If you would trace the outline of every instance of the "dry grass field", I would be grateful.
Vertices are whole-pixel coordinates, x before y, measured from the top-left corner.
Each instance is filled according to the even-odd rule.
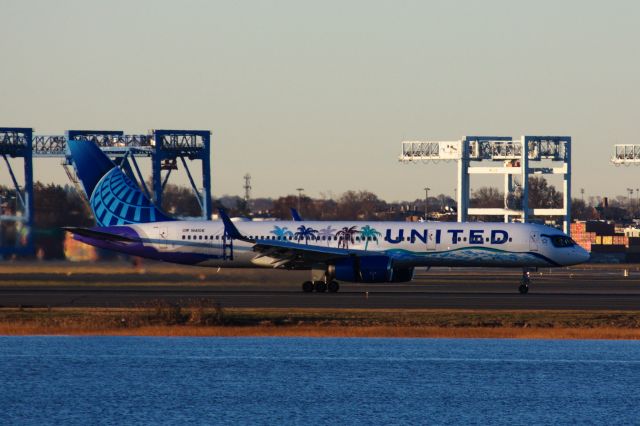
[[[640,339],[640,313],[618,312],[478,311],[422,310],[382,310],[290,309],[225,309],[215,306],[182,307],[159,304],[132,309],[84,309],[66,308],[54,309],[0,309],[0,334],[5,335],[125,335],[148,336],[294,336],[317,337],[392,337],[403,338],[420,337],[443,338],[530,338],[553,339]]]

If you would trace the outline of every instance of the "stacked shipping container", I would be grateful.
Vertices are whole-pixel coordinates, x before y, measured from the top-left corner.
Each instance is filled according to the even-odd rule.
[[[591,252],[624,252],[629,245],[630,238],[621,233],[616,233],[615,224],[599,221],[588,221],[586,222],[576,222],[571,224],[571,237],[581,246]]]

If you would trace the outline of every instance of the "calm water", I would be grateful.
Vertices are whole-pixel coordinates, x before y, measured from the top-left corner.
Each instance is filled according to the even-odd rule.
[[[240,338],[44,337],[0,337],[0,424],[174,423],[347,424],[532,424],[573,423],[640,424],[640,342],[488,340]]]

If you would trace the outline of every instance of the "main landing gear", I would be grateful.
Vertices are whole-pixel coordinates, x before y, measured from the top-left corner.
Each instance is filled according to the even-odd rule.
[[[323,281],[307,281],[302,284],[302,288],[303,292],[309,293],[315,291],[319,293],[329,292],[334,293],[338,292],[340,287],[338,282],[332,280],[327,283]]]
[[[523,271],[522,276],[518,290],[519,290],[520,294],[527,294],[529,290],[530,278],[530,272],[526,267]]]
[[[311,280],[307,281],[302,284],[302,290],[307,293],[310,293],[314,291],[320,293],[326,293],[324,292],[334,293],[338,292],[340,287],[339,283],[334,280],[335,275],[331,267],[325,264],[320,263],[314,265],[311,269]]]

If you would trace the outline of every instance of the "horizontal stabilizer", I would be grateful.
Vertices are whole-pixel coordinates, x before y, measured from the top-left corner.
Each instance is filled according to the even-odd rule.
[[[106,232],[93,230],[88,228],[74,227],[63,227],[62,229],[73,234],[89,238],[106,241],[128,243],[138,242],[141,240],[132,238],[127,236],[114,233],[110,233]]]

